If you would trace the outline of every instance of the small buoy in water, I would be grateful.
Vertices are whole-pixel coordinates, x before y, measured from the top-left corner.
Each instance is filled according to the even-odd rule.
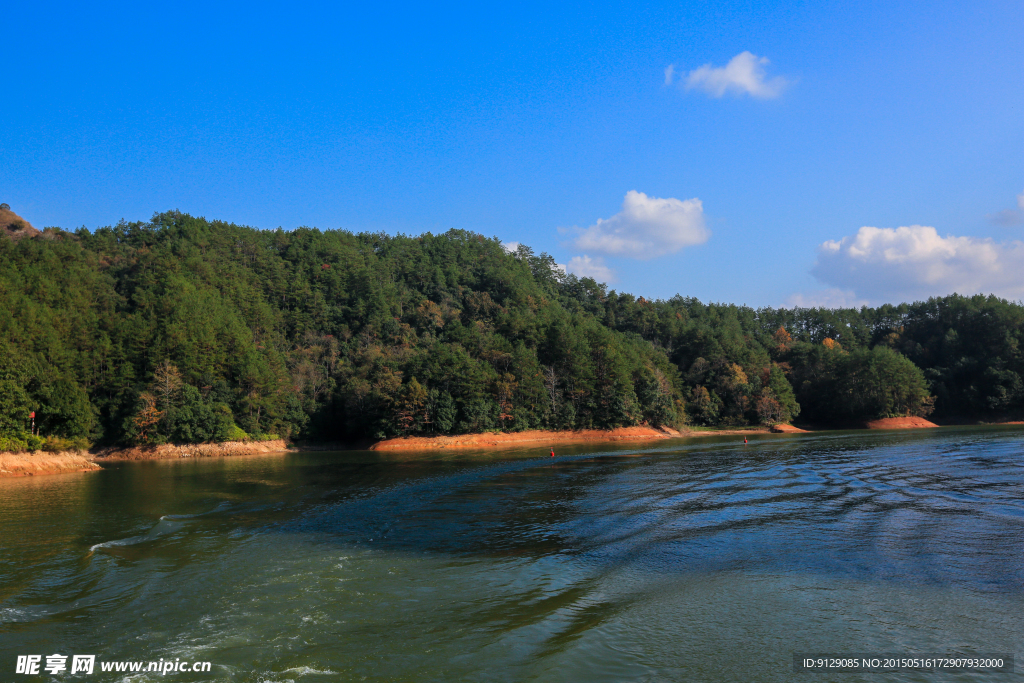
[[[744,439],[744,444],[747,444],[748,442],[746,436]]]
[[[550,455],[551,458],[555,457],[555,454],[552,448]]]

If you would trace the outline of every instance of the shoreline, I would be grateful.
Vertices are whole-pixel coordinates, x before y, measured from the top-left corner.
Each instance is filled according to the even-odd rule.
[[[294,451],[282,439],[259,442],[226,442],[220,443],[148,446],[127,448],[108,448],[92,453],[85,451],[72,451],[57,453],[49,453],[41,451],[16,453],[0,452],[0,478],[53,475],[58,474],[98,471],[103,469],[102,464],[108,462],[172,459],[195,457],[220,457]]]
[[[509,448],[528,446],[582,443],[642,442],[678,438],[691,438],[761,434],[798,434],[852,428],[840,427],[801,429],[785,423],[771,427],[759,426],[735,428],[704,428],[677,430],[667,427],[626,427],[609,430],[540,430],[454,435],[398,437],[370,443],[364,441],[357,444],[329,443],[307,443],[290,445],[281,439],[259,442],[232,442],[197,444],[169,444],[123,448],[109,447],[93,453],[84,451],[19,453],[0,452],[0,478],[100,471],[103,463],[166,459],[224,457],[243,455],[326,451],[331,450],[365,450],[390,452]],[[1022,425],[1021,421],[940,425],[921,418],[886,418],[859,423],[854,429],[885,430],[925,429],[964,426]]]
[[[221,457],[290,451],[287,444],[283,439],[265,441],[242,441],[195,444],[164,444],[156,446],[140,446],[128,448],[108,448],[100,450],[92,458],[97,462],[132,461],[197,457]]]
[[[537,444],[633,441],[656,440],[681,437],[680,431],[667,427],[658,428],[646,427],[626,427],[609,430],[578,430],[574,431],[530,430],[519,432],[482,433],[445,436],[408,436],[382,440],[369,446],[369,450],[376,451],[432,450],[491,447],[509,447],[521,444]]]
[[[896,418],[885,418],[864,422],[864,428],[869,430],[916,429],[924,429],[937,428],[941,425],[932,422],[921,417],[900,417]]]
[[[20,453],[0,452],[0,478],[49,475],[95,471],[102,469],[85,451],[67,451],[55,453],[44,452],[40,451],[35,453]]]

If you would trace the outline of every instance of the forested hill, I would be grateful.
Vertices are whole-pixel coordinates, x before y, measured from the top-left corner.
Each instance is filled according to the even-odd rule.
[[[295,439],[340,440],[410,434],[661,424],[735,425],[803,419],[825,425],[883,416],[934,414],[938,420],[993,419],[1020,415],[1024,408],[1023,307],[996,298],[951,296],[922,303],[859,310],[765,309],[709,304],[681,297],[656,302],[608,291],[602,284],[561,273],[550,256],[522,248],[508,254],[499,241],[464,231],[414,237],[308,229],[263,231],[168,211],[146,222],[72,233],[50,228],[28,239],[0,239],[0,435],[6,448],[37,441],[25,433],[33,409],[41,436],[113,444],[208,441],[277,434]]]

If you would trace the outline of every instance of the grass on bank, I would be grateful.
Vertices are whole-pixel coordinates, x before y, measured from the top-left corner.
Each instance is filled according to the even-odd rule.
[[[26,431],[19,434],[0,436],[0,452],[20,453],[41,451],[53,453],[71,451],[86,451],[93,445],[85,438],[63,438],[54,436],[46,437],[31,434]]]
[[[88,451],[93,445],[90,441],[82,437],[72,438],[64,438],[56,436],[45,437],[24,432],[14,434],[0,435],[0,453],[31,453],[42,452],[53,453],[77,451],[77,452]],[[277,434],[265,433],[261,432],[247,433],[236,425],[229,433],[224,441],[239,442],[257,442],[274,441],[282,438]]]

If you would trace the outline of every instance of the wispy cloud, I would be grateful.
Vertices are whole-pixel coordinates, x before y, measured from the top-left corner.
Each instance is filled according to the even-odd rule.
[[[862,306],[868,305],[868,301],[857,296],[854,291],[835,288],[825,290],[817,290],[794,294],[787,299],[786,307],[793,308],[816,308],[839,309],[853,308],[858,309]]]
[[[685,247],[705,243],[710,236],[710,232],[705,225],[702,202],[697,198],[685,200],[650,197],[644,193],[632,190],[626,193],[620,212],[607,219],[601,219],[586,229],[577,229],[578,235],[572,245],[579,251],[642,259],[648,259],[669,253],[673,253]]]
[[[587,255],[577,256],[572,258],[567,265],[567,271],[579,277],[589,277],[599,282],[615,282],[615,272],[605,264],[603,259],[599,257],[593,258]]]
[[[962,294],[992,293],[1012,300],[1024,299],[1024,242],[1016,241],[998,243],[989,238],[940,236],[934,227],[915,225],[895,228],[862,227],[855,235],[822,243],[812,274],[823,283],[877,302],[905,301],[949,294],[955,292]]]
[[[1006,209],[986,216],[992,223],[1003,226],[1014,226],[1024,224],[1024,192],[1016,196],[1017,204],[1017,209]]]
[[[771,62],[765,57],[759,57],[745,50],[731,59],[725,66],[717,67],[709,63],[689,72],[684,82],[684,87],[688,90],[699,90],[719,99],[727,94],[740,95],[746,94],[759,99],[768,99],[778,97],[791,82],[780,76],[768,79],[765,67]],[[671,64],[666,71],[666,84],[671,82],[669,69],[675,69]]]
[[[666,86],[672,85],[674,79],[675,69],[675,64],[670,64],[665,68],[664,73],[664,82]]]

